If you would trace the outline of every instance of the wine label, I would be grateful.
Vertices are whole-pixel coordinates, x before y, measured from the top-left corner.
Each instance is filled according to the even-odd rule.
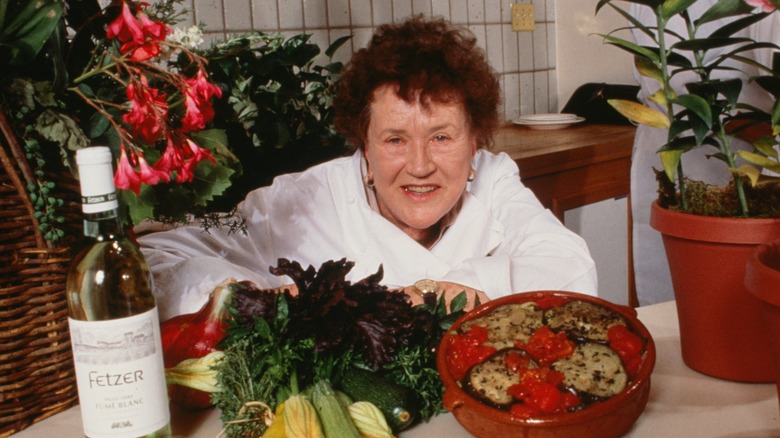
[[[117,207],[118,203],[118,196],[116,191],[106,194],[82,195],[81,198],[83,209],[89,210],[85,212],[95,212],[90,210],[103,211]]]
[[[101,321],[82,321],[69,318],[69,322],[79,398],[85,435],[92,438],[105,437],[139,437],[156,431],[169,424],[170,418],[162,352],[160,331],[157,308],[141,314],[120,319]]]

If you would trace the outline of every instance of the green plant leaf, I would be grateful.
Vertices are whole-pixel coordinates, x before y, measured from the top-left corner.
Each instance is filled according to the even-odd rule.
[[[621,114],[627,118],[637,123],[652,127],[667,129],[671,125],[667,115],[659,111],[636,102],[628,100],[612,99],[608,99],[607,102]]]
[[[713,115],[708,101],[695,94],[686,94],[684,95],[678,95],[673,101],[673,103],[680,105],[688,109],[702,121],[706,124],[707,128],[712,128],[713,120],[712,119]]]
[[[646,58],[654,63],[660,63],[660,57],[657,52],[657,49],[653,49],[638,45],[630,41],[609,35],[604,34],[600,34],[601,37],[608,41],[608,43],[638,56]]]
[[[632,3],[640,5],[648,6],[655,11],[662,4],[663,0],[622,0],[628,3]],[[611,3],[615,0],[599,0],[596,7],[596,12],[598,12],[604,5],[609,4],[614,7]]]
[[[224,193],[231,185],[231,177],[235,172],[228,167],[220,165],[216,166],[205,160],[196,165],[196,177],[207,183],[199,184],[192,186],[196,196],[194,200],[194,204],[200,206],[205,206],[216,197]]]
[[[126,206],[129,218],[132,224],[140,224],[146,219],[155,217],[153,205],[159,204],[156,197],[154,188],[143,184],[139,196],[128,190],[119,190],[119,196],[121,203]]]
[[[744,17],[729,22],[721,26],[713,32],[711,33],[709,37],[714,38],[720,38],[729,37],[761,20],[765,19],[768,14],[764,13],[751,13]],[[701,20],[696,24],[704,24]]]
[[[337,50],[345,43],[353,37],[351,35],[347,35],[336,39],[333,43],[329,45],[325,52],[325,54],[328,58],[332,58]]]
[[[664,170],[666,174],[670,181],[675,181],[676,171],[682,155],[684,151],[680,150],[666,150],[659,153],[661,162]]]
[[[693,69],[693,64],[689,58],[680,54],[676,52],[669,52],[667,55],[667,62],[668,66],[675,67],[684,70],[688,70]],[[671,73],[673,77],[673,75],[678,73],[678,71],[672,71]]]
[[[46,110],[36,119],[35,129],[42,137],[59,145],[73,151],[89,146],[89,140],[74,120],[67,115],[50,110]]]
[[[742,0],[719,0],[701,15],[699,19],[695,21],[695,25],[698,27],[705,23],[706,23],[733,16],[750,13],[755,8],[747,4]]]
[[[773,160],[765,155],[743,150],[736,151],[739,156],[750,163],[754,164],[758,166],[768,168],[774,166],[778,166],[780,163],[777,162],[777,160]]]
[[[657,104],[665,108],[667,103],[666,94],[662,88],[660,88],[657,91],[652,94],[648,96],[648,100]]]
[[[104,134],[110,126],[110,122],[106,116],[100,112],[96,112],[91,115],[89,122],[89,131],[88,136],[93,139],[97,138]]]
[[[631,14],[625,10],[616,6],[612,3],[608,3],[610,7],[625,18],[635,29],[639,29],[641,31],[651,39],[655,40],[655,35],[653,31],[647,26],[643,23],[637,19]],[[598,11],[605,2],[601,1],[602,5],[597,6],[596,14]]]
[[[727,169],[733,174],[745,177],[747,177],[751,183],[752,186],[754,187],[758,185],[761,174],[760,170],[758,168],[748,165],[741,165],[736,168],[729,167],[731,168]]]
[[[666,20],[688,9],[691,5],[698,0],[665,0],[663,2],[658,10],[658,16],[659,16]]]
[[[776,100],[772,108],[771,115],[771,123],[773,130],[774,135],[778,135],[778,128],[780,124],[780,100]]]
[[[733,108],[737,106],[740,95],[743,87],[743,83],[741,79],[735,78],[733,79],[713,82],[713,85],[719,94],[726,98],[729,104],[729,108]]]
[[[10,0],[0,0],[0,29],[4,29],[4,25],[6,20],[7,12]]]
[[[659,83],[663,88],[663,75],[661,69],[653,62],[649,58],[642,56],[634,56],[634,62],[637,72],[643,76],[653,79]]]
[[[708,137],[711,131],[710,127],[701,119],[697,117],[689,118],[689,124],[690,128],[694,134],[695,142],[696,145],[700,145],[704,143]]]
[[[671,50],[700,51],[705,51],[717,48],[732,46],[737,44],[753,42],[748,38],[698,38],[696,39],[691,39],[677,42],[671,46]]]
[[[778,150],[774,147],[778,144],[774,137],[764,136],[757,141],[753,143],[753,145],[756,151],[764,156],[769,158],[776,162],[780,161],[780,157],[778,154]]]
[[[671,140],[661,147],[659,148],[658,152],[669,151],[677,151],[686,152],[700,145],[702,143],[698,143],[695,136],[676,136]]]
[[[10,55],[8,59],[0,59],[0,60],[14,66],[24,65],[33,59],[40,51],[55,29],[63,13],[63,3],[59,0],[39,0],[27,2],[15,12],[16,14],[11,20],[7,22],[7,14],[12,12],[6,9],[5,25],[0,31],[0,46],[8,47]]]

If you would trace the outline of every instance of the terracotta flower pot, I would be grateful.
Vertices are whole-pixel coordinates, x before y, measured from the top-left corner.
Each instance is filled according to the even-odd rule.
[[[778,397],[780,397],[780,239],[758,247],[750,256],[747,262],[745,278],[745,286],[762,304],[761,315],[771,342],[775,360],[776,380],[778,391]]]
[[[759,244],[780,239],[780,219],[715,218],[670,211],[653,202],[650,223],[652,227],[661,232],[670,268],[679,320],[682,356],[687,366],[699,372],[718,378],[746,382],[775,382],[774,360],[768,334],[759,318],[761,303],[746,290],[744,282],[747,259]]]

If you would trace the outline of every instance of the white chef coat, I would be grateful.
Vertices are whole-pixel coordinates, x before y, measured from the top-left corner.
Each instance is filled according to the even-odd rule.
[[[640,305],[645,305],[674,299],[670,273],[660,233],[649,226],[650,206],[658,197],[658,185],[653,169],[663,169],[657,151],[667,140],[667,130],[640,125],[636,131],[631,171],[631,203],[633,226],[633,256],[636,290]],[[706,145],[685,153],[682,159],[684,172],[687,177],[719,185],[725,185],[731,177],[724,162],[708,157],[716,151]],[[741,35],[751,37],[759,41],[777,41],[780,26],[772,25],[778,14],[774,13],[769,20],[764,20],[744,31]],[[768,110],[769,100],[766,93],[756,85],[745,81],[742,100]],[[635,74],[640,86],[639,99],[647,104],[656,106],[646,98],[660,87],[655,80]],[[648,26],[656,26],[655,16],[650,8],[640,5],[631,5],[630,14]],[[713,0],[704,0],[695,2],[690,8],[692,17],[698,17],[713,4]],[[734,19],[728,18],[714,21],[705,25],[699,35],[704,37]],[[691,74],[680,74],[673,77],[672,85],[675,90],[683,90],[685,82],[699,79]],[[683,21],[676,17],[668,23],[667,28],[686,35]],[[652,45],[652,41],[641,31],[633,30],[634,41],[641,45]],[[724,79],[733,77],[748,78],[743,74],[731,71],[717,73],[712,76]],[[732,48],[721,48],[708,51],[706,63]],[[768,65],[769,52],[763,51],[757,53],[747,54]],[[750,66],[737,65],[749,75],[758,74]],[[749,148],[745,144],[735,140],[740,147]]]
[[[161,318],[198,310],[212,286],[228,278],[254,281],[259,287],[276,287],[291,283],[290,279],[273,276],[267,271],[282,258],[297,261],[305,268],[310,265],[317,268],[325,261],[345,258],[356,264],[347,277],[351,281],[356,281],[376,272],[381,265],[384,271],[383,284],[393,287],[407,286],[422,278],[459,283],[485,292],[491,298],[528,290],[567,290],[595,295],[597,290],[596,269],[583,239],[563,226],[520,181],[517,165],[509,156],[480,150],[472,161],[478,177],[467,185],[462,208],[452,223],[430,250],[419,244],[369,206],[361,176],[362,152],[315,166],[303,172],[278,176],[271,185],[252,191],[239,206],[238,213],[246,218],[247,235],[216,229],[205,232],[196,224],[144,235],[138,239],[154,275]]]

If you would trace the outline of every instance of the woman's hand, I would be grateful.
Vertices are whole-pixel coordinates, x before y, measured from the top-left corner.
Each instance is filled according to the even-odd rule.
[[[471,310],[475,305],[477,297],[480,303],[485,303],[490,299],[482,292],[460,284],[441,281],[443,282],[436,282],[437,286],[437,300],[440,295],[445,293],[445,300],[449,309],[451,300],[464,291],[466,292],[467,300],[466,310]],[[411,297],[412,305],[418,305],[423,303],[423,298],[419,290],[413,285],[401,289],[402,291]],[[276,288],[275,290],[280,293],[286,290],[290,292],[293,297],[298,294],[297,286],[293,283]]]
[[[445,296],[445,301],[449,309],[451,301],[459,294],[465,290],[467,298],[467,304],[464,310],[470,310],[475,307],[475,303],[478,298],[480,304],[490,300],[484,292],[456,283],[441,281],[437,281],[437,300],[443,293]],[[423,298],[421,293],[413,284],[402,289],[405,293],[411,297],[411,301],[413,305],[418,305],[423,303]]]
[[[274,289],[277,293],[281,293],[285,291],[285,290],[289,292],[292,296],[297,296],[298,294],[298,289],[296,284],[295,283],[291,283],[291,284],[284,285]]]

